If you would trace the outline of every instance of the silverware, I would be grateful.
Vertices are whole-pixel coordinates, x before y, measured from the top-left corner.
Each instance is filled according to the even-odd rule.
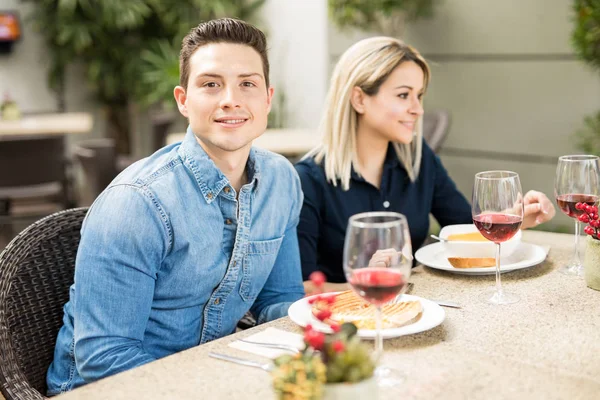
[[[448,240],[446,239],[444,239],[438,236],[431,234],[430,237],[432,237],[432,238],[437,240],[441,242],[448,242]]]
[[[230,362],[242,365],[261,369],[265,371],[269,372],[275,367],[271,364],[264,364],[257,362],[249,360],[213,352],[209,352],[209,357],[210,357]]]
[[[461,308],[461,306],[457,303],[449,301],[441,300],[436,300],[430,299],[430,301],[432,301],[439,305],[444,307],[457,308]],[[415,285],[411,282],[409,282],[405,293],[407,294],[411,292]],[[401,295],[397,297],[397,300],[400,300],[401,296]]]
[[[269,348],[284,350],[289,351],[295,354],[301,353],[300,352],[300,350],[295,347],[291,345],[281,344],[271,343],[261,342],[257,342],[245,339],[238,339],[239,341],[250,344],[255,345],[261,346]]]
[[[449,301],[435,300],[431,299],[431,300],[441,306],[445,307],[456,308],[460,309],[462,307],[457,303]]]

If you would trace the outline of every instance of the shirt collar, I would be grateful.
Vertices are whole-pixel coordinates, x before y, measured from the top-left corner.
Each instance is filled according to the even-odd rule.
[[[210,205],[225,187],[230,186],[227,178],[221,171],[198,142],[195,135],[188,125],[185,137],[178,151],[181,158],[184,164],[192,173],[197,183],[206,202]],[[257,161],[257,154],[255,149],[251,148],[247,162],[246,169],[249,183],[255,191],[257,189],[260,176],[260,167]],[[233,191],[229,193],[233,197]]]

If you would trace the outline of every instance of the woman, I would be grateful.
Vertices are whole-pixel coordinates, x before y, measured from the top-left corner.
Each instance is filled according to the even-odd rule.
[[[299,242],[306,293],[312,293],[314,288],[308,278],[313,271],[322,271],[327,279],[326,290],[343,290],[347,288],[342,266],[344,237],[348,218],[353,214],[369,211],[393,211],[403,213],[408,219],[413,249],[419,249],[428,234],[430,212],[442,226],[472,222],[470,205],[458,190],[437,157],[422,138],[422,99],[430,79],[430,70],[424,58],[413,48],[394,38],[374,37],[357,42],[343,54],[334,70],[320,128],[322,143],[295,165],[300,177],[305,198],[298,228]],[[543,193],[531,191],[525,195],[525,216],[522,227],[528,228],[551,219],[555,212],[553,205]]]

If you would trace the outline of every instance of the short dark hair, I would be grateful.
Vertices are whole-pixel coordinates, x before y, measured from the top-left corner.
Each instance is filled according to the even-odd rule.
[[[267,53],[267,42],[264,33],[253,25],[238,19],[228,18],[222,18],[203,22],[194,28],[184,37],[180,54],[180,86],[187,88],[190,73],[189,60],[195,51],[200,47],[207,44],[216,43],[224,43],[241,44],[249,46],[258,52],[262,60],[264,76],[267,88],[269,88],[269,63]]]

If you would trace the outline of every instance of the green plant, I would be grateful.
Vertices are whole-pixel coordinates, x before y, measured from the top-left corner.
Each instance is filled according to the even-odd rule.
[[[600,144],[599,140],[600,136],[600,110],[594,116],[586,116],[584,119],[584,126],[576,132],[579,147],[585,152],[589,154],[600,155]]]
[[[356,28],[364,30],[374,30],[390,36],[402,37],[404,29],[405,23],[426,17],[432,17],[436,0],[328,0],[329,11],[329,15],[332,21],[340,28]]]
[[[35,29],[43,35],[49,55],[49,86],[57,92],[60,110],[66,109],[64,94],[67,67],[73,64],[83,65],[88,84],[106,113],[110,135],[116,138],[119,153],[128,153],[130,149],[129,126],[129,104],[135,103],[145,106],[165,99],[179,80],[172,79],[178,72],[178,43],[189,30],[203,20],[226,16],[248,18],[265,0],[105,0],[101,1],[85,0],[21,0],[34,5],[32,12],[28,17]]]
[[[357,334],[358,330],[354,324],[346,323],[339,325],[335,322],[327,322],[333,333],[327,335],[314,329],[310,324],[305,327],[304,332],[305,348],[301,353],[293,356],[285,355],[278,357],[275,361],[276,368],[272,372],[274,388],[280,399],[315,399],[320,398],[322,384],[343,382],[352,383],[360,382],[373,376],[375,364],[372,358],[370,349],[361,341]],[[317,319],[324,322],[329,321],[331,314],[330,306],[335,302],[336,295],[327,293],[309,299],[309,305],[318,302],[320,311],[315,315]],[[322,289],[325,282],[325,275],[320,272],[315,272],[309,277],[315,286]]]
[[[572,44],[578,57],[585,62],[594,70],[600,71],[600,0],[575,0],[573,3],[574,19],[575,24],[571,38]],[[600,147],[598,144],[600,136],[600,111],[594,116],[586,116],[584,122],[584,127],[576,133],[579,139],[579,145],[581,149],[589,153],[596,154],[600,154]]]

